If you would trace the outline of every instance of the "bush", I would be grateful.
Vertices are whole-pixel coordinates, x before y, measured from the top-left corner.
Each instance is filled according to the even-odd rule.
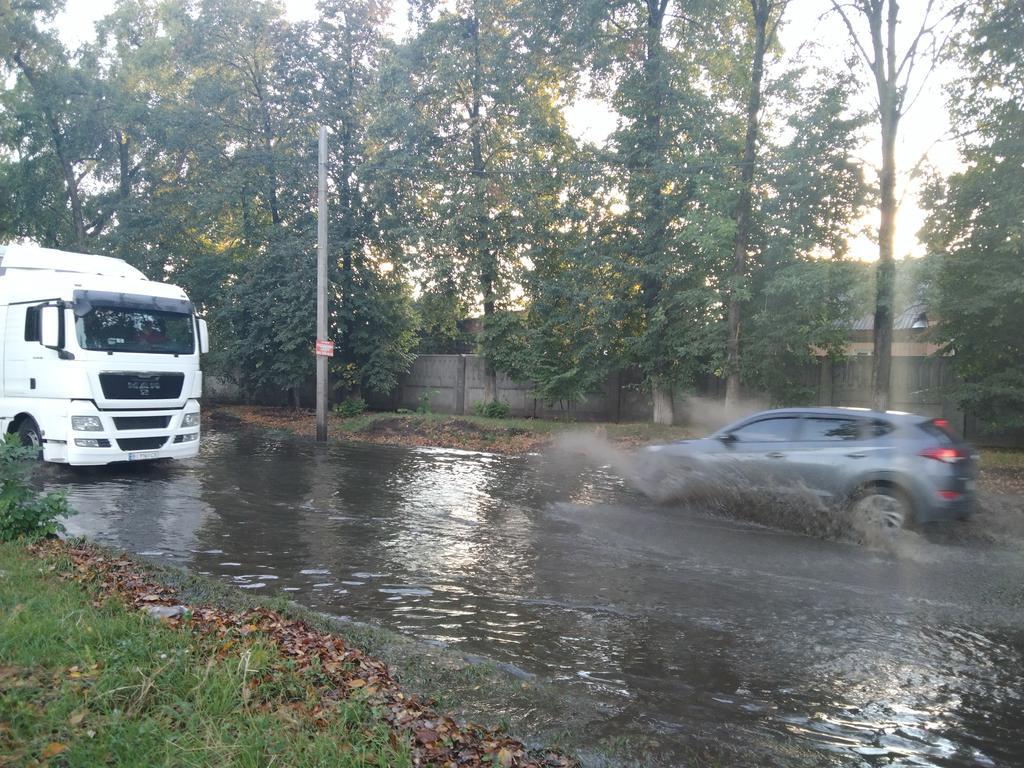
[[[490,402],[478,401],[473,406],[473,411],[475,415],[482,417],[500,419],[506,418],[510,411],[510,407],[507,403],[496,401]]]
[[[334,406],[334,414],[343,418],[347,418],[357,416],[361,414],[366,410],[367,406],[366,402],[361,398],[350,398]]]
[[[37,459],[38,449],[33,447],[22,447],[16,435],[8,435],[0,445],[0,481],[2,485],[0,492],[0,541],[12,541],[23,538],[30,540],[35,540],[54,535],[65,530],[59,519],[72,515],[64,493],[41,495],[29,485],[28,476]]]
[[[424,415],[432,413],[431,402],[432,397],[439,392],[436,390],[427,390],[419,396],[416,412]]]

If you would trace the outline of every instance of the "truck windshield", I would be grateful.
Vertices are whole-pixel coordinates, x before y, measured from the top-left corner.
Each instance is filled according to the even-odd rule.
[[[155,310],[144,310],[115,307],[95,306],[84,315],[76,318],[76,331],[79,344],[85,350],[116,352],[171,354],[191,354],[194,350],[194,338],[192,315]]]

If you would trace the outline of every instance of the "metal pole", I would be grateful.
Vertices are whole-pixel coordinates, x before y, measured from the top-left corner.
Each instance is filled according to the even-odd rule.
[[[317,260],[317,341],[326,341],[328,336],[327,277],[327,129],[322,125],[319,130],[318,187],[318,237]],[[316,440],[324,443],[327,439],[328,357],[318,351],[316,357]]]

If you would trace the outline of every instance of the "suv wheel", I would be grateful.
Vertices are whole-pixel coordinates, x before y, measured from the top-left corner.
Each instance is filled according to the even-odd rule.
[[[871,486],[861,490],[854,498],[851,504],[851,511],[855,517],[870,523],[879,525],[885,528],[910,528],[913,522],[913,512],[908,497],[898,489],[885,486]]]

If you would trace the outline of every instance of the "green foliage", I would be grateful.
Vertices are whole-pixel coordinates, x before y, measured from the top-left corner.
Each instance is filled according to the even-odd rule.
[[[441,8],[431,0],[417,0],[412,8],[418,32],[385,63],[370,138],[384,149],[374,158],[372,170],[381,181],[375,190],[391,225],[387,234],[404,253],[412,254],[411,265],[420,272],[424,291],[434,296],[421,300],[427,349],[432,339],[457,340],[459,318],[450,312],[481,305],[488,321],[496,311],[513,309],[514,294],[536,252],[558,237],[567,171],[574,149],[558,103],[573,79],[559,50],[557,29],[548,4],[535,0],[510,5],[502,0],[460,1]],[[481,348],[487,356],[495,352],[487,336],[480,338]]]
[[[457,293],[452,287],[444,288],[438,287],[421,295],[415,302],[415,309],[419,320],[418,325],[416,352],[420,354],[442,354],[463,353],[472,351],[476,345],[476,336],[463,328],[465,321],[472,313],[471,308]]]
[[[743,308],[742,379],[747,390],[765,393],[777,404],[807,404],[817,388],[815,364],[820,357],[840,360],[851,337],[851,321],[871,311],[872,270],[844,259],[853,223],[862,215],[869,195],[862,170],[852,159],[862,142],[859,131],[867,118],[850,112],[846,97],[850,89],[849,77],[819,74],[810,80],[805,74],[805,84],[781,83],[789,93],[788,105],[796,108],[785,117],[793,139],[773,151],[762,178],[764,189],[772,191],[759,201],[753,244],[759,256],[749,282],[750,294]]]
[[[816,362],[819,357],[841,360],[850,339],[851,322],[870,307],[870,266],[844,260],[825,260],[805,258],[777,269],[759,294],[760,306],[753,307],[745,335],[743,378],[749,390],[768,393],[773,403],[780,405],[810,404],[818,385]]]
[[[721,366],[725,343],[724,311],[733,285],[731,264],[752,37],[746,1],[706,0],[678,3],[416,0],[410,4],[411,35],[398,43],[385,34],[390,5],[372,0],[324,0],[314,23],[290,23],[276,2],[120,3],[98,24],[98,38],[70,53],[48,24],[61,4],[48,0],[0,10],[0,73],[9,85],[0,96],[0,242],[24,238],[121,256],[153,277],[181,284],[210,319],[214,343],[207,370],[236,378],[250,398],[296,400],[313,374],[316,124],[329,126],[331,335],[337,346],[331,368],[343,394],[391,391],[418,353],[478,348],[492,369],[534,384],[547,403],[575,403],[601,388],[609,372],[633,368],[650,384],[687,385]],[[810,255],[838,258],[865,198],[854,138],[862,123],[844,100],[852,85],[844,75],[778,71],[777,47],[770,50],[769,83],[754,188],[755,219],[749,273],[740,277],[746,381],[789,399],[774,360],[804,360],[812,347],[837,344],[827,331],[842,313],[835,291],[823,314],[806,302],[789,302],[794,274],[817,271],[805,263]],[[563,108],[581,95],[605,98],[617,114],[616,128],[602,147],[571,137]],[[467,333],[465,319],[484,312],[483,334]]]
[[[559,287],[571,290],[568,283],[572,275],[571,271],[539,291],[528,312],[498,312],[490,318],[485,329],[484,336],[489,362],[515,380],[533,382],[537,396],[548,404],[572,404],[599,390],[609,372],[609,360],[599,352],[601,338],[596,327],[596,311],[586,305],[586,288],[577,289],[574,296],[566,296]]]
[[[486,418],[503,419],[509,415],[510,411],[510,406],[506,403],[498,401],[489,402],[479,401],[473,404],[473,413],[477,416]]]
[[[214,329],[221,331],[220,344],[244,391],[251,396],[258,396],[261,392],[298,390],[315,372],[315,360],[312,351],[315,339],[315,318],[310,308],[315,307],[315,264],[308,244],[316,239],[281,238],[265,251],[254,255],[240,265],[237,280],[226,290],[221,305],[213,312]],[[296,307],[307,308],[302,312],[295,311]]]
[[[432,413],[431,404],[431,399],[439,392],[436,390],[430,390],[428,389],[419,395],[416,411],[417,414],[426,415]]]
[[[1020,224],[1024,205],[1024,43],[1024,20],[1019,3],[1008,0],[985,0],[972,7],[968,31],[960,41],[959,55],[966,74],[952,89],[955,117],[975,130],[963,131],[964,169],[945,180],[933,179],[924,201],[930,213],[922,236],[940,259],[935,281],[938,338],[953,355],[953,364],[961,382],[958,394],[963,407],[989,424],[1003,428],[1024,426],[1024,344],[1020,330],[1024,327],[1024,227]]]
[[[37,448],[22,446],[16,435],[7,435],[0,445],[0,541],[11,541],[22,538],[33,540],[55,535],[65,530],[59,520],[72,514],[64,493],[39,494],[29,483],[28,474],[37,462]]]
[[[333,410],[336,415],[343,418],[348,418],[360,415],[366,410],[367,406],[366,402],[361,398],[349,398],[335,405]]]

